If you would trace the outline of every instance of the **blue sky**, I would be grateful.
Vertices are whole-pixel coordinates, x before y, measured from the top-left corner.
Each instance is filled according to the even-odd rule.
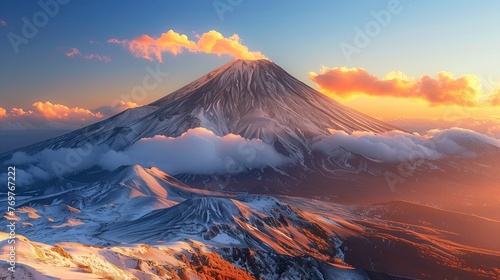
[[[44,101],[88,108],[95,108],[108,104],[140,83],[146,72],[146,66],[156,67],[157,62],[134,57],[123,47],[105,42],[111,38],[130,40],[143,34],[156,37],[171,29],[194,40],[196,35],[215,29],[226,37],[237,33],[249,50],[261,52],[296,77],[316,88],[308,76],[311,71],[319,72],[322,65],[329,67],[361,67],[380,77],[392,71],[401,71],[409,76],[434,75],[441,70],[460,75],[469,73],[482,77],[500,77],[498,50],[500,46],[498,13],[500,6],[499,1],[400,1],[402,13],[392,15],[391,22],[371,39],[370,43],[348,61],[339,46],[343,41],[352,45],[356,27],[362,29],[374,18],[371,13],[386,9],[389,1],[242,1],[220,17],[213,5],[213,1],[72,1],[60,6],[60,10],[28,43],[19,45],[19,54],[14,52],[7,36],[10,32],[21,34],[23,16],[29,19],[42,8],[35,1],[0,1],[0,18],[8,26],[0,26],[0,108],[28,107],[35,102]],[[160,86],[149,93],[144,103],[153,101],[232,59],[226,55],[219,57],[215,55],[185,52],[179,55],[164,54],[161,70],[171,73]],[[106,62],[66,57],[63,52],[69,48],[76,48],[85,54],[94,53],[111,57],[112,61]]]

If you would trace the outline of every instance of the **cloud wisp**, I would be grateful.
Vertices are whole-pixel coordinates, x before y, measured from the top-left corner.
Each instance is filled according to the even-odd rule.
[[[129,50],[135,57],[142,58],[152,61],[155,60],[159,62],[163,62],[162,54],[167,53],[174,55],[178,55],[184,51],[195,53],[200,53],[215,54],[219,56],[224,55],[228,55],[235,58],[246,59],[263,59],[267,58],[261,52],[255,51],[250,51],[248,47],[242,44],[241,38],[236,34],[226,38],[219,31],[211,30],[201,35],[196,35],[198,42],[189,39],[187,35],[178,33],[172,30],[170,30],[155,38],[145,34],[130,40],[121,40],[113,38],[108,40],[108,43],[118,44],[123,46]]]
[[[96,54],[82,54],[80,50],[76,48],[70,48],[69,51],[65,52],[65,56],[67,57],[74,58],[78,57],[82,58],[86,60],[96,60],[104,62],[111,62],[111,58],[109,56]]]
[[[480,79],[474,75],[468,74],[458,77],[448,72],[440,72],[434,77],[425,75],[417,79],[410,78],[400,72],[391,72],[381,79],[362,68],[347,68],[343,67],[331,68],[324,67],[319,73],[311,72],[309,76],[311,80],[317,84],[320,89],[327,94],[336,97],[348,98],[352,96],[361,95],[383,97],[409,98],[423,100],[432,106],[445,105],[443,106],[456,105],[467,107],[475,107],[485,105],[496,105],[500,104],[500,98],[494,99],[484,102],[485,93],[483,91]]]

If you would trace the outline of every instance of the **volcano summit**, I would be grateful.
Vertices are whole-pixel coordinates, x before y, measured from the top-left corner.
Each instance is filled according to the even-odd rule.
[[[293,77],[277,65],[269,60],[234,60],[157,101],[142,107],[130,109],[106,120],[62,136],[22,149],[30,151],[46,148],[54,149],[79,147],[90,141],[94,144],[105,144],[116,150],[122,150],[142,138],[162,135],[177,137],[191,128],[202,127],[212,131],[220,136],[232,133],[248,139],[257,138],[276,147],[283,147],[286,152],[294,154],[302,148],[306,148],[313,137],[321,135],[328,135],[330,129],[349,132],[358,131],[385,132],[396,128],[349,108],[322,94]]]

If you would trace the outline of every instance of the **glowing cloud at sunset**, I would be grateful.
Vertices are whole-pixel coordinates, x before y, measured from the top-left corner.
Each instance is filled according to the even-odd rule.
[[[75,107],[72,108],[61,104],[54,104],[50,102],[39,102],[32,103],[32,109],[13,108],[8,112],[4,109],[0,108],[0,130],[5,129],[29,129],[50,128],[54,129],[61,128],[77,128],[100,120],[105,116],[100,112],[93,112],[85,108]]]
[[[236,58],[245,59],[264,59],[266,58],[262,53],[258,52],[250,52],[248,48],[241,44],[241,40],[237,34],[232,35],[228,38],[224,38],[221,33],[214,30],[212,30],[199,36],[199,40],[197,44],[200,51],[211,54],[215,54],[219,55],[226,54],[230,55]]]
[[[32,104],[32,108],[26,109],[13,107],[9,110],[0,107],[0,130],[5,129],[15,129],[52,128],[78,128],[95,122],[132,108],[139,107],[138,103],[120,101],[113,105],[109,106],[103,106],[92,110],[79,107],[71,107],[61,104],[55,104],[48,101],[44,102],[39,101]]]
[[[25,111],[21,108],[12,108],[10,112],[10,115],[13,116],[17,116],[32,115],[33,113],[33,111],[29,110],[27,112]]]
[[[101,118],[103,114],[97,113],[92,113],[90,110],[77,107],[71,108],[64,105],[58,104],[53,104],[50,102],[37,102],[33,104],[34,114],[44,117],[48,119],[72,119],[85,120],[89,118]]]
[[[318,85],[321,90],[330,95],[344,98],[359,95],[364,95],[381,97],[382,96],[402,98],[408,98],[424,100],[433,106],[440,105],[457,105],[469,107],[474,107],[480,105],[480,100],[483,95],[480,80],[474,75],[467,74],[457,78],[448,72],[439,72],[435,78],[425,75],[417,79],[413,79],[406,76],[400,72],[392,72],[381,79],[361,68],[347,68],[343,67],[333,68],[328,68],[324,67],[319,74],[312,72],[310,74],[310,79]]]
[[[219,32],[212,30],[201,35],[196,35],[198,42],[190,40],[186,35],[178,33],[170,29],[157,38],[153,38],[148,35],[142,35],[131,40],[108,39],[108,43],[120,44],[128,49],[135,57],[142,58],[152,61],[156,60],[163,63],[162,53],[169,53],[173,55],[177,55],[181,53],[185,50],[195,53],[200,52],[210,54],[222,55],[226,54],[235,58],[246,59],[263,59],[267,58],[262,53],[249,51],[248,46],[242,45],[240,37],[236,34],[226,38]]]

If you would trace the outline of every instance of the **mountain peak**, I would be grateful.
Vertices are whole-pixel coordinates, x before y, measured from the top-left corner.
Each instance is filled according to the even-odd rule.
[[[238,65],[260,65],[271,64],[275,64],[275,63],[268,59],[235,59],[226,64],[227,65],[233,65],[231,66]]]
[[[169,120],[168,128],[160,133],[171,136],[178,136],[190,128],[203,127],[212,131],[217,135],[236,134],[248,139],[257,138],[274,145],[286,155],[298,150],[307,151],[307,143],[317,135],[329,135],[329,129],[342,130],[349,133],[356,131],[384,132],[396,128],[347,107],[317,91],[292,76],[273,62],[267,59],[251,60],[236,59],[224,65],[150,105],[160,108],[154,114],[161,120]]]
[[[248,59],[236,58],[229,62],[229,63],[236,62],[247,62],[264,63],[274,63],[269,59],[265,58],[257,59]]]
[[[177,137],[192,128],[203,127],[220,136],[232,133],[248,139],[256,138],[275,146],[280,153],[303,159],[309,152],[308,144],[316,137],[322,135],[330,135],[329,129],[342,130],[348,133],[355,131],[368,131],[378,133],[398,129],[343,105],[310,87],[292,76],[273,62],[266,59],[252,60],[236,59],[203,76],[178,90],[146,106],[135,108],[85,128],[38,145],[54,148],[59,147],[77,147],[86,143],[84,139],[94,137],[96,143],[105,144],[117,150],[123,149],[142,138],[162,135]],[[82,138],[81,133],[89,136]]]

